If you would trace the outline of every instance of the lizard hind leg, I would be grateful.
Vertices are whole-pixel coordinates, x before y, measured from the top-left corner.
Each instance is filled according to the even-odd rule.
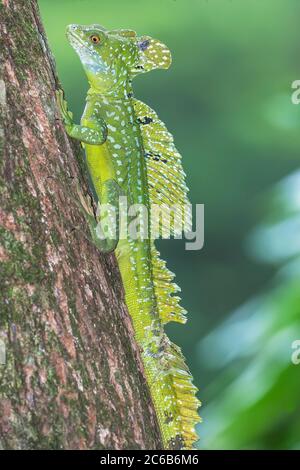
[[[103,199],[107,201],[107,204],[111,204],[111,211],[107,212],[105,209],[105,205],[99,204],[96,217],[91,203],[83,193],[80,185],[78,181],[73,181],[72,185],[74,185],[77,196],[72,193],[74,192],[68,192],[68,199],[71,199],[74,204],[83,215],[89,228],[90,235],[86,233],[83,226],[72,224],[71,232],[77,231],[81,233],[86,240],[98,248],[102,253],[108,253],[115,250],[118,243],[119,233],[119,215],[118,198],[120,193],[120,189],[117,183],[112,180],[108,180],[104,186]]]
[[[98,202],[99,221],[97,225],[96,231],[97,243],[100,243],[100,249],[107,252],[115,250],[119,241],[120,233],[120,223],[119,219],[120,215],[119,199],[121,195],[121,189],[117,182],[113,179],[107,179],[102,186],[100,205]]]
[[[101,194],[101,204],[98,203],[97,219],[96,220],[91,207],[89,207],[81,192],[80,188],[77,189],[81,211],[84,215],[90,230],[92,241],[101,252],[108,253],[114,251],[117,246],[119,238],[119,197],[121,193],[121,189],[115,180],[109,179],[103,183]]]

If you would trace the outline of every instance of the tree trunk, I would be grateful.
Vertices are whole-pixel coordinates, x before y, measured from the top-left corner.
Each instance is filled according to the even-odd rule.
[[[36,0],[2,0],[0,15],[0,132],[1,164],[0,175],[1,201],[0,223],[1,239],[0,253],[1,267],[0,282],[1,292],[0,335],[2,363],[0,359],[0,449],[57,448],[72,449],[161,449],[161,440],[153,407],[145,379],[138,349],[134,340],[132,325],[125,306],[121,282],[114,255],[102,256],[88,239],[89,233],[86,223],[74,201],[78,198],[75,181],[79,181],[87,197],[86,175],[80,146],[68,140],[59,117],[55,99],[55,89],[59,87],[53,63],[39,15]]]

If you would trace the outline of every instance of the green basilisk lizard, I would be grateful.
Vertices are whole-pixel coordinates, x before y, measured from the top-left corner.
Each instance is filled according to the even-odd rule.
[[[132,77],[156,69],[167,69],[171,63],[171,53],[163,43],[148,36],[138,37],[132,30],[117,30],[109,31],[98,25],[84,26],[71,24],[67,29],[68,40],[79,56],[90,85],[86,106],[80,125],[75,124],[61,90],[56,93],[66,129],[70,136],[80,141],[85,149],[87,165],[98,200],[115,208],[117,218],[119,213],[119,196],[126,195],[129,204],[141,204],[150,210],[153,204],[169,206],[176,203],[183,207],[188,201],[180,155],[174,145],[173,138],[155,112],[142,102],[134,99],[132,91]],[[120,228],[118,224],[115,235],[98,236],[99,222],[104,235],[109,232],[103,223],[103,212],[96,221],[92,214],[86,213],[93,240],[100,250],[107,252],[115,250],[125,290],[126,303],[133,322],[136,340],[140,348],[146,376],[158,419],[165,449],[191,449],[197,437],[194,427],[199,421],[197,410],[200,403],[195,396],[197,391],[179,348],[170,341],[164,332],[163,325],[170,321],[185,322],[185,311],[179,304],[179,298],[174,294],[180,289],[173,282],[174,275],[166,268],[165,262],[161,260],[150,234],[149,217],[146,224],[149,236],[135,239],[130,236],[120,237]],[[160,230],[164,229],[164,220],[161,221]]]

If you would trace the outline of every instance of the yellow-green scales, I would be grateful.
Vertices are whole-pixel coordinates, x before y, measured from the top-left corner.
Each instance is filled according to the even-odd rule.
[[[158,68],[168,68],[171,63],[171,53],[164,44],[149,37],[137,37],[135,32],[127,30],[108,31],[98,25],[85,26],[71,25],[67,31],[68,39],[80,58],[90,84],[86,107],[80,124],[75,126],[60,93],[60,104],[67,131],[73,137],[81,141],[85,147],[87,163],[96,194],[101,204],[110,203],[117,208],[120,195],[127,196],[128,206],[141,203],[150,210],[152,204],[168,205],[179,204],[183,207],[188,201],[180,155],[175,148],[172,136],[153,110],[133,97],[131,84],[133,76]],[[133,321],[136,339],[141,350],[146,376],[157,415],[165,449],[190,449],[197,438],[194,427],[199,420],[197,411],[199,403],[195,395],[197,391],[179,348],[168,339],[163,329],[164,324],[170,321],[185,322],[185,313],[179,304],[179,298],[174,295],[179,289],[173,282],[174,275],[166,268],[150,237],[150,216],[146,221],[147,240],[117,237],[99,241],[93,226],[92,231],[98,246],[105,251],[115,250],[125,289],[127,306]]]

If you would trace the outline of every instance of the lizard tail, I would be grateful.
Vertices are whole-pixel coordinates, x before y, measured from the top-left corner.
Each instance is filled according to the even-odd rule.
[[[196,395],[198,389],[192,384],[192,377],[186,364],[185,359],[179,347],[172,343],[164,334],[164,352],[161,358],[162,362],[161,367],[164,372],[164,377],[167,381],[169,385],[169,392],[173,402],[172,411],[172,421],[169,415],[169,421],[164,408],[164,403],[157,403],[159,419],[164,421],[161,426],[163,437],[168,447],[176,449],[181,448],[192,449],[194,444],[198,439],[195,429],[196,424],[200,422],[201,420],[197,411],[201,404]],[[159,253],[152,243],[153,280],[155,289],[155,296],[157,301],[158,312],[162,323],[165,324],[170,321],[185,323],[185,311],[179,304],[180,298],[173,295],[180,290],[178,286],[173,283],[174,274],[167,269],[166,264],[160,257]],[[153,387],[159,386],[159,376],[157,382]],[[173,437],[170,437],[170,429]]]

